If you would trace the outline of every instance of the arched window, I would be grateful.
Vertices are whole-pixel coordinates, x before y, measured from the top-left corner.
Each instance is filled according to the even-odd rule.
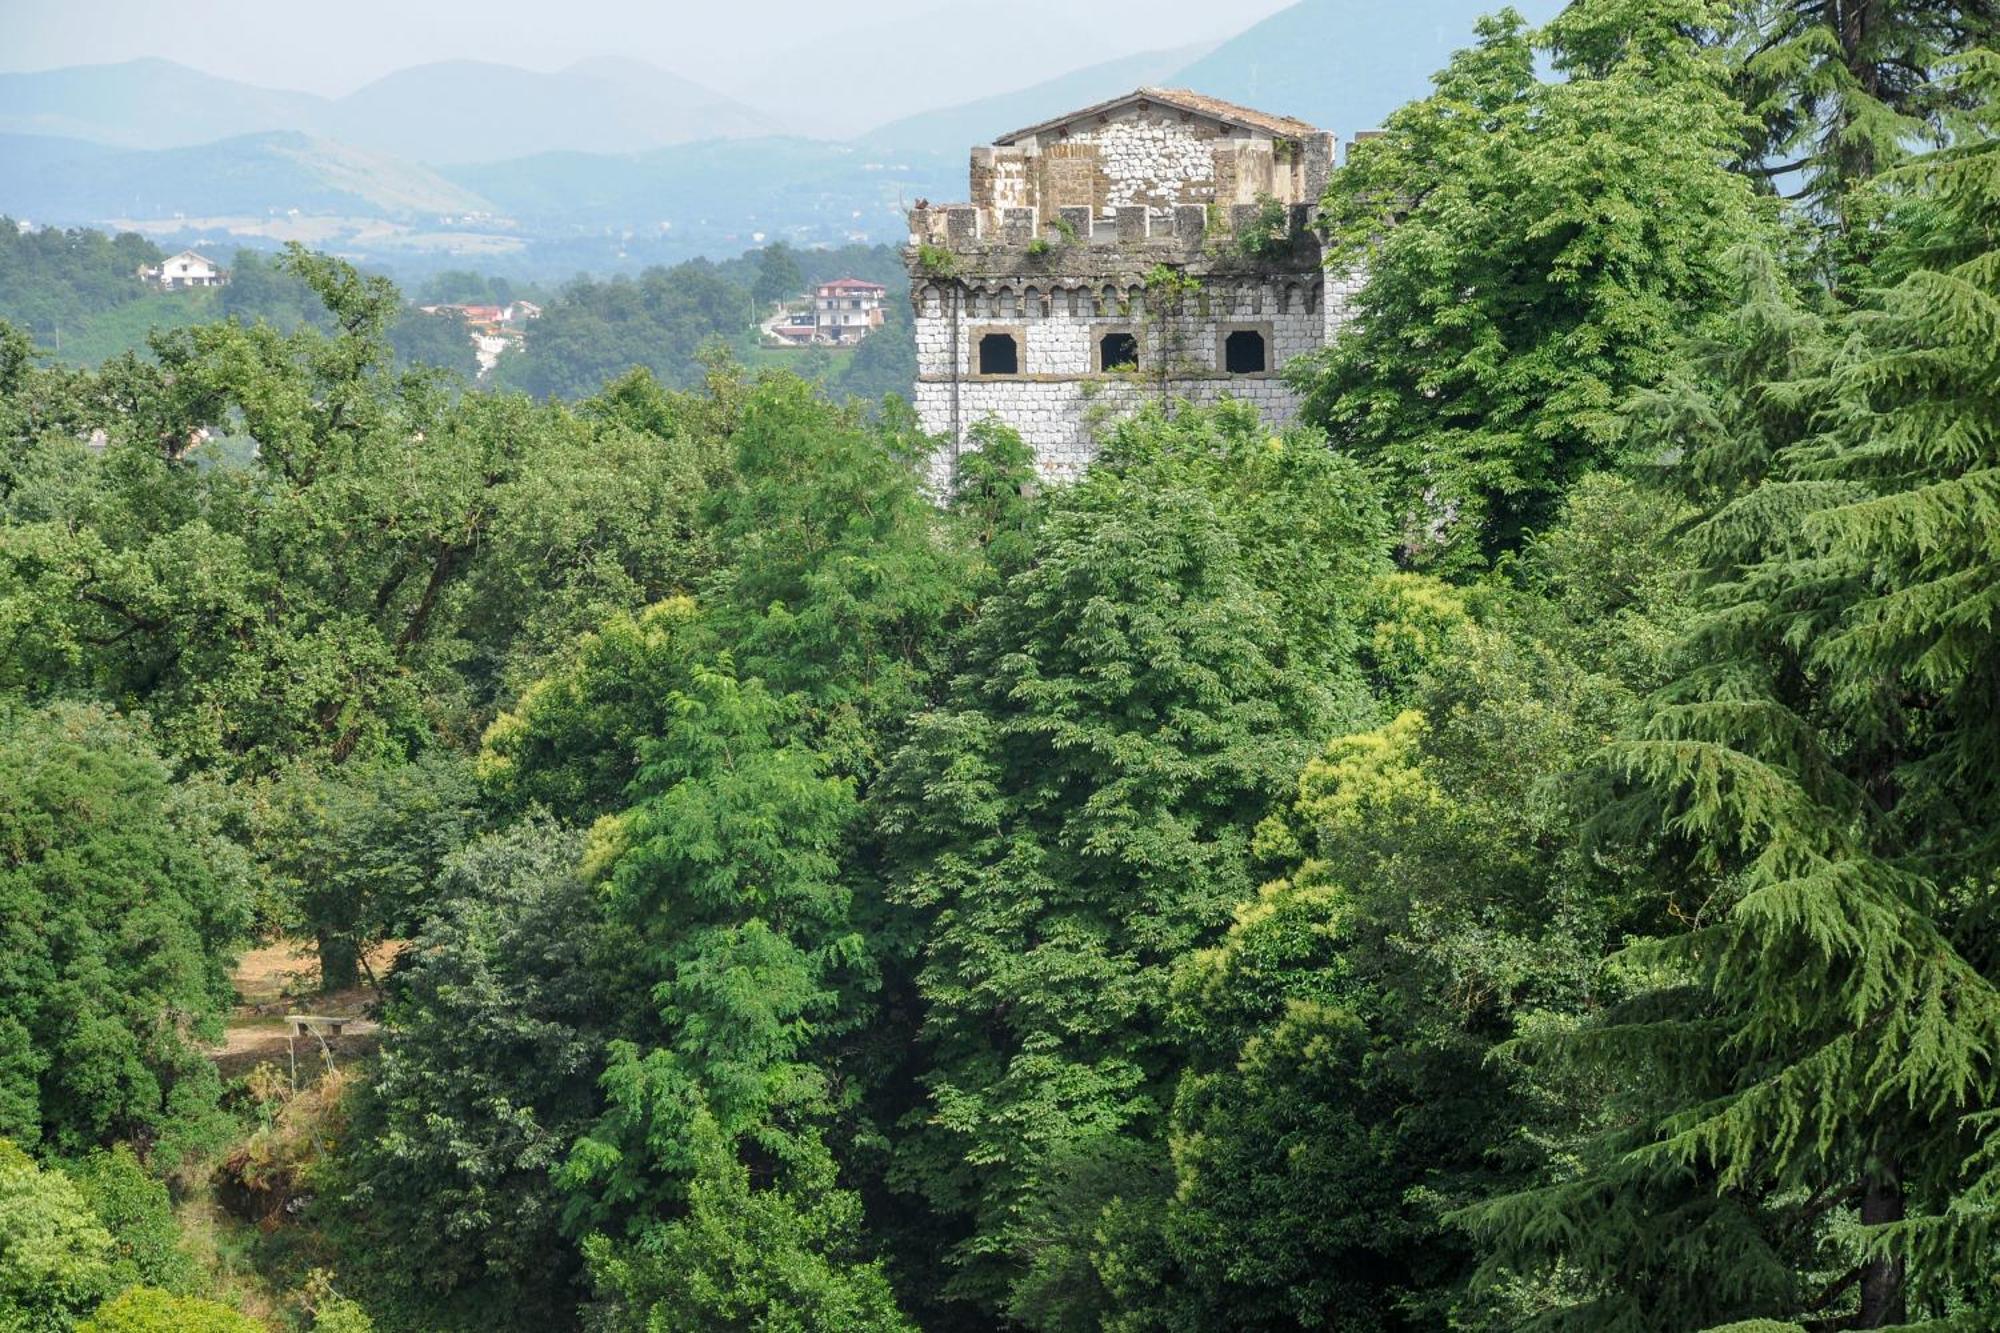
[[[1012,334],[1000,333],[989,333],[982,336],[978,345],[978,373],[985,375],[1013,375],[1019,373],[1019,353],[1017,341]]]
[[[1259,331],[1239,330],[1227,334],[1224,345],[1224,369],[1231,374],[1261,373],[1267,369],[1265,338]]]
[[[1139,362],[1139,351],[1137,337],[1129,332],[1112,332],[1102,337],[1099,344],[1099,370],[1107,372],[1125,369],[1136,369]]]

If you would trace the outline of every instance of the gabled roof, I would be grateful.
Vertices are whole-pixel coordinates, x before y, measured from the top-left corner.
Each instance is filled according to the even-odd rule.
[[[1142,100],[1158,103],[1240,128],[1260,131],[1277,137],[1298,138],[1323,132],[1316,127],[1296,118],[1273,115],[1186,89],[1143,87],[1132,92],[1037,123],[996,138],[995,146],[1009,146],[1020,140],[1083,118],[1097,116]]]
[[[177,260],[196,260],[213,267],[218,267],[212,260],[191,249],[186,249],[173,255],[162,261],[163,264]]]
[[[841,290],[887,290],[883,285],[851,277],[847,277],[820,284],[820,290],[836,289]]]

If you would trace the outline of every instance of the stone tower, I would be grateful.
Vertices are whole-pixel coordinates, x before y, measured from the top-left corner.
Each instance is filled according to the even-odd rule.
[[[1324,345],[1344,312],[1344,292],[1331,290],[1310,220],[1336,158],[1334,137],[1310,125],[1182,90],[1147,88],[1015,132],[971,152],[969,204],[920,204],[911,212],[908,260],[917,339],[916,406],[924,428],[947,441],[933,464],[933,484],[944,487],[973,425],[992,417],[1015,428],[1032,447],[1044,478],[1072,478],[1089,463],[1100,420],[1162,397],[1204,402],[1227,394],[1251,402],[1275,426],[1293,417],[1298,401],[1278,372],[1290,358]]]

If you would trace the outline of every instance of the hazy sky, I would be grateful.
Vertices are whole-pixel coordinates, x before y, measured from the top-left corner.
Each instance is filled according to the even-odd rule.
[[[962,61],[996,86],[1022,86],[1101,59],[1228,36],[1290,2],[1281,0],[1146,0],[1136,5],[1096,5],[1084,0],[1049,0],[1043,13],[1000,0],[517,0],[30,0],[0,0],[0,69],[27,70],[155,56],[265,86],[339,94],[397,68],[443,59],[478,58],[548,71],[595,54],[640,58],[729,93],[756,86],[761,55],[856,31],[881,34],[881,66],[859,77],[891,80],[903,61]],[[980,64],[980,33],[1009,18],[1048,34],[1047,52],[996,80]]]

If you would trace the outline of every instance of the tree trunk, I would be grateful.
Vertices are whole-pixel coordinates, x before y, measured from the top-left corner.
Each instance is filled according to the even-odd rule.
[[[355,987],[360,983],[359,955],[352,939],[343,933],[331,933],[322,931],[315,935],[320,966],[322,993]]]
[[[1903,1324],[1908,1319],[1905,1289],[1905,1262],[1902,1258],[1876,1257],[1867,1261],[1862,1270],[1858,1328],[1871,1329]],[[1894,1164],[1885,1162],[1865,1181],[1860,1217],[1865,1227],[1900,1221],[1904,1218],[1905,1203],[1899,1172]]]

